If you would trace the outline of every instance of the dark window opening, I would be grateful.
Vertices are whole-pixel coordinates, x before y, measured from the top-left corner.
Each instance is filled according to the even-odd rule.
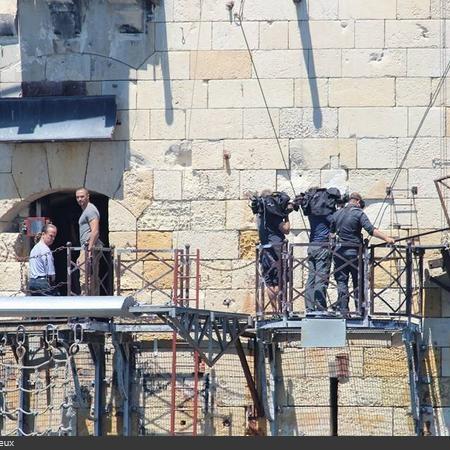
[[[74,38],[79,36],[81,32],[81,0],[71,0],[65,2],[57,1],[53,1],[49,3],[50,12],[54,35],[64,39]]]
[[[57,227],[58,231],[52,250],[64,246],[69,242],[74,246],[79,246],[79,237],[78,220],[81,214],[81,209],[75,199],[75,191],[70,192],[61,192],[48,195],[32,203],[29,210],[30,216],[37,216],[48,217],[53,224]],[[90,201],[98,208],[100,215],[100,239],[107,248],[109,244],[108,230],[109,228],[108,219],[108,197],[100,194],[90,193]],[[67,274],[67,251],[54,252],[56,279],[57,284],[66,282]],[[72,291],[79,293],[79,277],[76,273],[72,277]],[[101,278],[107,273],[108,269],[106,262],[102,262],[100,266],[99,273]],[[67,295],[67,288],[64,283],[59,289],[60,295]],[[79,256],[79,252],[75,252],[72,256],[72,261],[75,262]],[[106,295],[105,289],[101,289],[101,295]],[[109,286],[112,280],[109,280],[105,285]]]

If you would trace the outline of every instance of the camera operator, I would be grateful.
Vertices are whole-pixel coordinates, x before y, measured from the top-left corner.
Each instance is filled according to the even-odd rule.
[[[335,276],[338,292],[338,309],[341,313],[343,317],[348,317],[349,311],[349,291],[348,287],[349,277],[351,274],[353,286],[356,306],[358,310],[358,247],[364,243],[361,232],[363,227],[369,235],[377,237],[383,240],[389,244],[393,244],[396,241],[375,228],[363,211],[365,204],[360,193],[354,192],[350,194],[348,204],[334,213],[331,222],[331,233],[337,235],[337,248],[334,256]]]
[[[269,190],[265,190],[258,196],[251,197],[250,207],[256,216],[258,232],[261,245],[266,246],[261,248],[260,257],[260,262],[265,283],[268,293],[269,299],[274,311],[279,310],[277,300],[281,275],[279,268],[279,264],[282,245],[286,236],[290,231],[290,224],[288,215],[294,208],[288,195],[283,192],[273,192]]]

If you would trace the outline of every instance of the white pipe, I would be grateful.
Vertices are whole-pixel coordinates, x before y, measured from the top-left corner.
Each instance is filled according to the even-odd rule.
[[[95,317],[104,318],[133,315],[129,311],[130,307],[136,305],[136,301],[133,297],[113,296],[40,296],[8,297],[1,296],[0,299],[0,317],[52,317],[56,318],[75,317]]]

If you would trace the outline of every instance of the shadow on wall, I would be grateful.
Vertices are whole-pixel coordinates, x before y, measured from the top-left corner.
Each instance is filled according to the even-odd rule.
[[[299,28],[303,51],[303,56],[307,72],[313,110],[313,122],[316,129],[321,129],[323,120],[322,113],[320,106],[320,102],[317,83],[317,77],[315,67],[313,50],[309,23],[308,4],[306,1],[296,3],[298,24]]]

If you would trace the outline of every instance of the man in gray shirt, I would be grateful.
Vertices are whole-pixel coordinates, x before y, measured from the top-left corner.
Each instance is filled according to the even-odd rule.
[[[364,205],[363,199],[359,193],[354,192],[350,195],[348,204],[334,213],[332,217],[330,231],[332,235],[336,235],[338,240],[334,257],[334,274],[337,285],[338,293],[338,308],[344,317],[348,316],[349,293],[348,284],[350,275],[351,275],[353,284],[353,293],[355,300],[356,307],[358,310],[358,267],[359,263],[358,258],[359,249],[363,243],[363,238],[361,232],[363,228],[369,235],[374,236],[383,240],[387,243],[392,244],[396,241],[375,228],[363,211]]]
[[[99,283],[98,272],[101,253],[94,248],[103,245],[99,238],[100,215],[98,209],[89,200],[89,191],[85,188],[81,188],[76,190],[76,198],[77,202],[82,209],[82,213],[78,221],[80,238],[80,246],[84,248],[81,252],[77,262],[80,267],[85,266],[86,272],[86,287],[88,295],[99,295]]]

